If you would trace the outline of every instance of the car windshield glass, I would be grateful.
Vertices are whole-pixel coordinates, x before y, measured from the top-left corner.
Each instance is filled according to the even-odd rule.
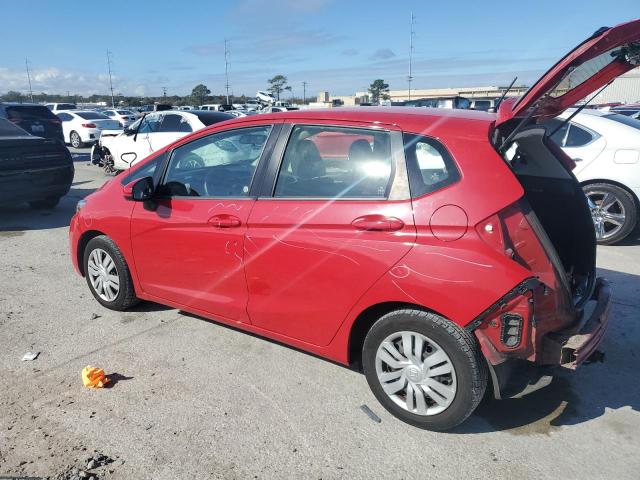
[[[56,117],[49,109],[44,106],[12,106],[6,108],[8,118],[12,120],[35,120],[56,119]]]
[[[30,136],[30,134],[22,129],[16,126],[12,123],[4,119],[0,118],[0,137],[25,136]]]
[[[57,109],[60,110],[73,110],[77,108],[76,105],[72,104],[58,104]]]
[[[86,120],[106,119],[110,118],[105,115],[97,112],[77,112],[76,114],[82,118]]]
[[[635,118],[619,114],[610,114],[603,117],[626,125],[634,128],[640,130],[640,120]]]

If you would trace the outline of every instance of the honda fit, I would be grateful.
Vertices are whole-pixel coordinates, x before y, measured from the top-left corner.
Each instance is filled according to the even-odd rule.
[[[80,202],[70,225],[71,258],[97,301],[107,308],[123,311],[142,299],[169,305],[362,369],[375,396],[389,412],[411,425],[434,430],[448,430],[468,418],[489,386],[498,399],[520,394],[547,385],[547,367],[574,368],[589,358],[601,342],[609,319],[610,290],[606,280],[595,277],[596,241],[589,206],[571,169],[572,161],[551,140],[543,123],[640,62],[640,21],[599,30],[546,73],[521,99],[506,98],[495,114],[477,111],[416,108],[345,108],[291,111],[224,121],[186,137],[157,152]]]

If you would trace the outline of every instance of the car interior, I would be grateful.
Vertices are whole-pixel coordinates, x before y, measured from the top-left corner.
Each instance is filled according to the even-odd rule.
[[[365,131],[358,129],[315,127],[296,127],[293,131],[284,155],[275,190],[275,197],[311,197],[328,198],[347,197],[378,198],[386,196],[391,175],[392,167],[388,132]]]

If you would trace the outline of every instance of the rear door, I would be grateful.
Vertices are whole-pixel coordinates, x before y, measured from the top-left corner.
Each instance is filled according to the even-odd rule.
[[[321,122],[312,124],[289,125],[283,133],[269,165],[269,173],[249,218],[245,246],[245,268],[249,291],[248,311],[251,322],[258,327],[316,345],[328,345],[356,301],[410,249],[416,235],[406,179],[401,133],[394,128],[350,123]]]

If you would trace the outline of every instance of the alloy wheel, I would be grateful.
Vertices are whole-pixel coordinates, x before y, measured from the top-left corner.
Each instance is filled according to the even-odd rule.
[[[624,226],[626,219],[626,211],[623,203],[614,193],[610,192],[594,190],[587,193],[588,202],[594,224],[597,241],[605,240],[617,234]]]
[[[96,248],[90,253],[87,265],[88,275],[92,286],[97,295],[104,301],[111,302],[117,298],[120,287],[120,278],[115,263],[110,255],[104,249]]]
[[[76,148],[80,147],[81,141],[81,139],[78,133],[74,132],[72,132],[71,135],[71,142],[70,142],[73,147]]]
[[[414,414],[428,416],[439,414],[448,408],[455,398],[457,385],[455,369],[449,355],[435,342],[426,336],[416,332],[400,331],[389,335],[378,347],[375,360],[376,373],[381,386],[390,399],[403,409]]]

